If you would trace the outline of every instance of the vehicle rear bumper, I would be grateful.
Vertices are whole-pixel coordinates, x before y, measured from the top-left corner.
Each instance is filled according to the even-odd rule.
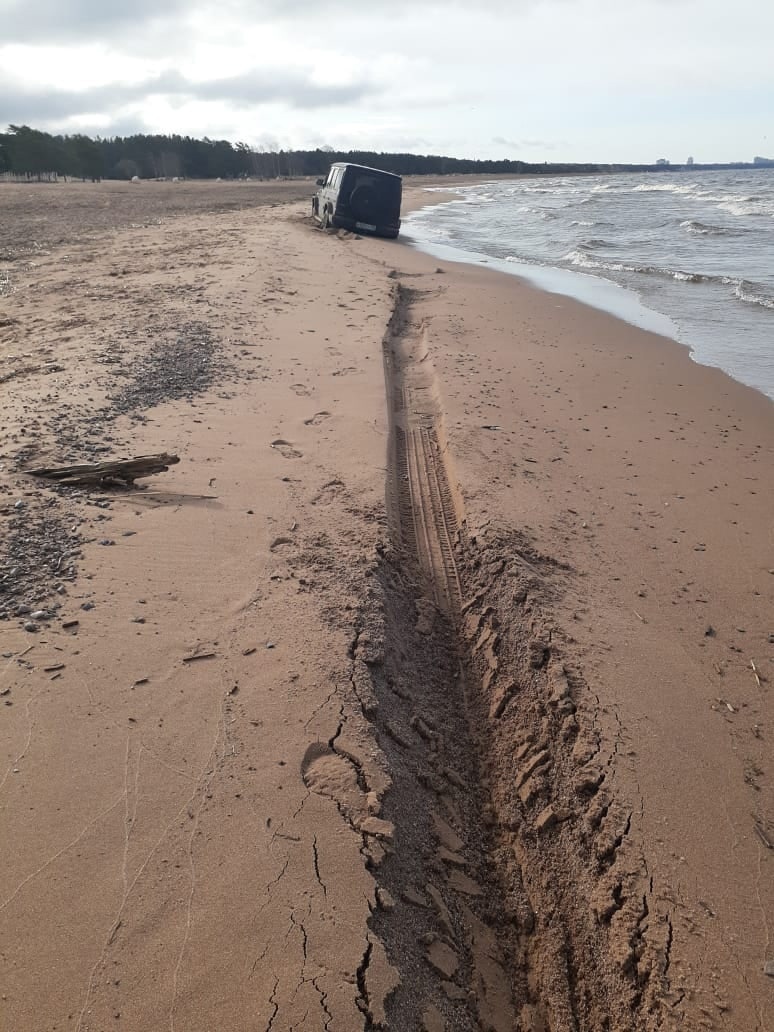
[[[333,214],[331,221],[333,226],[353,232],[393,238],[397,236],[399,232],[401,224],[399,219],[394,222],[388,223],[380,223],[373,226],[350,217],[339,214]]]

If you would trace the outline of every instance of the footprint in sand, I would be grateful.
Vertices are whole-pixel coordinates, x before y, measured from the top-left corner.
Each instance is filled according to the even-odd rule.
[[[302,761],[301,772],[305,784],[310,790],[333,799],[347,816],[361,814],[367,811],[366,798],[358,783],[357,769],[352,761],[322,743],[315,743],[309,746]]]
[[[297,396],[303,397],[307,397],[311,395],[311,391],[306,385],[302,384],[292,384],[291,388]]]
[[[269,549],[271,552],[275,552],[285,546],[291,546],[296,543],[291,538],[284,536],[278,536],[270,543]]]
[[[304,420],[305,425],[309,426],[312,425],[317,426],[332,415],[327,411],[322,411],[317,413],[309,419]]]
[[[317,742],[308,746],[301,765],[301,775],[306,786],[309,790],[333,800],[340,813],[357,831],[390,841],[394,833],[394,827],[391,822],[379,818],[372,811],[379,808],[360,786],[364,776],[352,758],[345,754],[336,752],[327,745]]]
[[[318,493],[312,500],[312,504],[329,503],[341,494],[346,491],[345,485],[340,479],[335,479],[324,484]]]
[[[271,447],[280,452],[281,455],[286,458],[298,458],[302,457],[303,453],[294,448],[291,443],[282,439],[277,439],[271,443]]]

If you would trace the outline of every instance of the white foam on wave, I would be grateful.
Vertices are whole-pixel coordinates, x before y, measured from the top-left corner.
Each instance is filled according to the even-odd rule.
[[[624,272],[635,273],[640,275],[660,277],[686,283],[711,283],[738,284],[739,280],[723,276],[717,276],[682,270],[669,269],[653,265],[640,265],[630,264],[618,261],[607,261],[603,259],[594,257],[583,250],[573,250],[564,256],[564,260],[577,267],[609,272]]]
[[[644,271],[635,266],[628,265],[618,262],[607,262],[603,260],[592,257],[584,251],[578,250],[573,250],[564,256],[564,260],[579,268],[592,269],[615,272],[637,272]]]
[[[702,222],[698,220],[685,220],[680,223],[680,227],[689,233],[702,236],[725,235],[730,235],[733,231],[726,228]]]
[[[698,184],[694,183],[685,184],[669,183],[642,183],[633,188],[632,193],[668,192],[680,195],[688,195],[696,192]]]
[[[756,305],[766,309],[774,311],[774,298],[768,296],[760,292],[760,288],[743,280],[737,283],[734,294],[737,299],[746,303]]]
[[[718,208],[733,215],[742,217],[747,216],[767,216],[774,217],[774,203],[751,198],[732,198],[723,198],[717,205]]]

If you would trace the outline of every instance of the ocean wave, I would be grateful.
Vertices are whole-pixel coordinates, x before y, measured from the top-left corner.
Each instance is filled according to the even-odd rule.
[[[699,235],[734,235],[735,231],[722,227],[710,224],[704,223],[698,220],[685,220],[680,223],[680,227],[689,233]]]
[[[763,292],[762,288],[757,285],[745,280],[740,280],[735,287],[734,293],[737,299],[746,303],[755,305],[770,310],[774,310],[774,299]]]
[[[686,283],[731,282],[727,277],[718,276],[681,270],[674,270],[652,265],[642,265],[628,264],[624,262],[608,261],[593,257],[583,250],[572,250],[563,259],[578,267],[603,271],[618,272],[630,272],[650,276],[655,276]]]
[[[573,265],[581,268],[592,269],[616,272],[641,272],[646,270],[638,267],[618,262],[607,262],[603,260],[594,258],[584,251],[580,250],[573,250],[564,256],[564,261],[568,261]]]
[[[518,214],[523,215],[529,215],[541,220],[555,219],[559,217],[559,213],[553,211],[549,209],[534,207],[527,205],[520,205],[513,210]]]
[[[774,217],[774,203],[748,198],[724,198],[717,205],[718,208],[731,214],[737,216],[767,216]]]
[[[589,238],[578,243],[578,248],[584,250],[595,250],[603,248],[612,248],[616,246],[616,244],[604,238]]]
[[[667,269],[657,266],[628,264],[623,262],[606,261],[596,258],[581,250],[575,250],[568,253],[564,259],[576,267],[603,272],[627,272],[673,280],[679,282],[695,284],[714,284],[734,287],[733,294],[738,300],[774,311],[774,298],[766,293],[766,288],[759,284],[736,277]]]
[[[642,183],[633,188],[633,193],[667,192],[682,195],[686,195],[695,193],[698,185],[697,183],[682,184],[670,183]]]

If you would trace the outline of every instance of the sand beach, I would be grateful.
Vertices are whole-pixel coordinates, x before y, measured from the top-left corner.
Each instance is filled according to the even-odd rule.
[[[404,244],[320,231],[308,216],[311,183],[107,183],[0,186],[0,842],[0,1028],[9,1032],[203,1032],[207,1030],[577,1032],[725,1029],[741,1032],[774,1028],[774,483],[774,407],[767,397],[691,360],[687,348],[507,275],[437,260]],[[170,452],[181,460],[132,488],[61,486],[26,474],[32,468]],[[406,208],[429,203],[420,185],[408,184]]]

